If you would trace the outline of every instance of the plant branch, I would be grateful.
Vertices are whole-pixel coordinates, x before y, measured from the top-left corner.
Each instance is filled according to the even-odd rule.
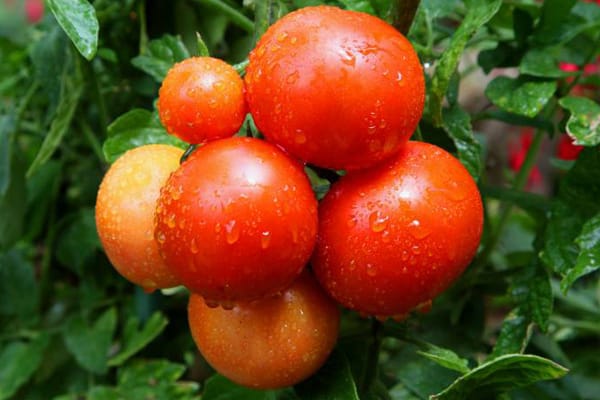
[[[367,357],[359,384],[359,392],[362,398],[366,398],[368,394],[374,385],[377,379],[379,371],[378,364],[383,337],[383,332],[384,328],[383,323],[373,317],[371,327],[371,341],[369,345]]]
[[[230,19],[232,23],[249,33],[254,33],[254,22],[247,17],[239,11],[224,2],[220,0],[192,0],[197,3],[205,5],[210,7],[223,13]]]

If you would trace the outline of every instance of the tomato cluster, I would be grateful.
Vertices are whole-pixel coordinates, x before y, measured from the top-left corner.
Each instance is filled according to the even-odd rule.
[[[240,384],[261,389],[293,385],[316,371],[329,355],[337,339],[340,315],[338,305],[376,317],[400,317],[429,303],[461,274],[476,253],[482,229],[482,204],[475,182],[457,159],[434,145],[408,141],[420,118],[424,104],[424,76],[417,56],[407,39],[383,21],[366,14],[321,6],[304,8],[283,17],[268,29],[251,53],[244,81],[227,63],[208,57],[191,58],[175,65],[168,73],[159,92],[158,113],[168,132],[198,147],[178,165],[181,151],[165,145],[147,145],[127,152],[110,168],[99,191],[96,212],[99,235],[110,260],[124,277],[149,289],[183,285],[192,292],[188,309],[190,329],[200,352],[215,369]],[[346,170],[319,204],[304,165]],[[248,110],[266,140],[236,135]]]

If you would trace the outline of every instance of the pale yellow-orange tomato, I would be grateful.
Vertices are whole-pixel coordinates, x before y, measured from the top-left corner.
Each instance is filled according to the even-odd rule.
[[[280,295],[248,303],[237,303],[230,311],[219,307],[214,308],[208,307],[202,297],[196,294],[191,295],[188,310],[189,324],[193,338],[201,353],[211,366],[222,375],[241,385],[258,389],[271,389],[291,386],[311,376],[323,365],[336,343],[339,329],[339,308],[324,292],[310,273],[304,272],[291,286]]]
[[[107,256],[114,267],[123,277],[149,291],[156,289],[177,286],[179,282],[161,259],[154,237],[154,218],[157,200],[162,187],[171,173],[177,169],[184,150],[168,145],[152,144],[138,147],[128,151],[113,163],[104,177],[99,189],[96,202],[96,223],[99,236]]]

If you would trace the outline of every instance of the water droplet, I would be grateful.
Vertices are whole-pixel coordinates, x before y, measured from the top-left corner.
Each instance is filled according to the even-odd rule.
[[[195,238],[193,238],[191,242],[190,249],[191,253],[193,254],[197,254],[199,251],[199,249]]]
[[[351,228],[355,227],[357,224],[357,219],[353,217],[349,219],[348,218],[347,225],[350,229]]]
[[[291,230],[292,235],[292,239],[293,243],[297,243],[299,238],[298,229],[296,226],[292,226],[292,232]]]
[[[156,234],[156,240],[161,244],[165,243],[166,239],[166,235],[162,231],[158,231]]]
[[[295,71],[293,72],[287,76],[286,81],[288,84],[292,84],[296,82],[297,81],[299,77],[299,72],[297,71]]]
[[[286,32],[281,32],[278,36],[277,34],[277,38],[276,38],[278,42],[282,43],[287,39],[288,35],[288,33]]]
[[[402,251],[401,257],[402,261],[407,261],[409,256],[407,252],[406,251]]]
[[[297,43],[297,39],[298,41],[297,37],[293,36],[292,36],[290,40],[290,43],[293,44]]]
[[[174,228],[176,225],[176,218],[175,214],[169,214],[167,218],[166,223],[169,228]]]
[[[350,66],[355,66],[356,60],[355,56],[350,50],[344,49],[345,50],[340,50],[338,53],[343,63]]]
[[[226,235],[226,240],[228,244],[234,244],[239,239],[240,231],[235,220],[231,220],[225,225]]]
[[[369,217],[369,221],[370,227],[373,232],[380,232],[384,230],[387,226],[389,218],[388,216],[384,216],[378,211],[371,213]]]
[[[217,301],[206,299],[205,300],[205,304],[210,308],[217,308],[219,306],[219,302]]]
[[[306,135],[301,129],[297,129],[294,137],[294,141],[298,144],[301,144],[306,143],[307,140]]]
[[[384,230],[382,233],[381,239],[383,243],[389,243],[391,239],[390,234],[388,230]]]
[[[220,223],[216,223],[218,224],[215,224],[215,229],[214,227],[215,233],[219,233],[220,232],[222,228]]]
[[[267,249],[269,246],[271,238],[271,233],[268,231],[263,231],[261,234],[261,248],[263,249]]]
[[[230,301],[222,301],[220,304],[223,309],[226,310],[231,310],[235,307],[235,303]]]
[[[213,83],[213,87],[218,91],[223,91],[225,87],[225,85],[223,81],[217,81]]]
[[[372,264],[370,264],[370,263],[366,265],[366,271],[367,275],[372,277],[376,275],[377,273],[376,269],[374,268]]]
[[[417,245],[413,245],[411,249],[413,254],[418,255],[421,253],[421,250],[419,246]]]
[[[373,124],[371,124],[367,126],[367,133],[370,135],[374,134],[377,130],[377,127]]]
[[[379,123],[379,128],[383,129],[386,128],[387,124],[387,122],[386,121],[382,119]]]
[[[432,233],[420,223],[420,221],[415,219],[408,224],[409,230],[408,230],[411,235],[415,238],[421,240],[419,239],[423,239]]]
[[[404,85],[402,73],[399,70],[396,77],[396,82],[400,85]]]

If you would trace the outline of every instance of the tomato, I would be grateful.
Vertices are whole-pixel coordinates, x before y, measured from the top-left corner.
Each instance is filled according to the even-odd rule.
[[[286,15],[268,29],[250,55],[245,77],[248,106],[256,124],[267,139],[282,146],[291,154],[307,162],[321,167],[339,169],[354,169],[368,167],[396,153],[412,134],[422,114],[425,96],[423,72],[418,57],[409,41],[401,34],[385,22],[371,15],[326,6],[304,8]]]
[[[244,120],[246,113],[246,107],[244,97],[244,85],[241,78],[233,67],[221,60],[209,57],[192,57],[176,64],[169,70],[160,88],[157,106],[160,119],[168,132],[189,143],[196,144],[203,143],[210,140],[232,136],[238,131]]]
[[[183,153],[182,149],[167,145],[145,145],[128,151],[113,163],[102,180],[97,196],[95,214],[98,234],[107,256],[118,272],[128,280],[149,290],[177,286],[179,281],[168,268],[160,257],[157,244],[154,239],[154,216],[156,205],[160,192],[170,173],[178,168],[180,158]]]
[[[310,257],[316,240],[317,218],[317,201],[301,165],[289,158],[277,147],[259,139],[235,137],[209,143],[195,151],[170,178],[162,191],[157,210],[155,233],[165,261],[188,288],[212,301],[224,303],[233,301],[257,299],[285,289],[298,276]]]
[[[306,272],[288,289],[281,295],[254,302],[237,304],[232,310],[208,307],[199,295],[191,295],[188,309],[189,324],[193,338],[203,356],[215,370],[235,382],[245,386],[262,389],[286,387],[302,381],[317,371],[325,361],[335,345],[339,329],[339,311],[336,304],[326,295],[310,273]]]
[[[447,152],[433,145],[419,142],[408,142],[404,149],[393,159],[375,168],[348,174],[335,183],[320,205],[318,239],[312,264],[318,279],[332,297],[348,308],[370,315],[383,316],[400,316],[421,305],[427,303],[448,287],[465,269],[476,253],[482,232],[483,218],[482,202],[475,182],[459,161]]]

